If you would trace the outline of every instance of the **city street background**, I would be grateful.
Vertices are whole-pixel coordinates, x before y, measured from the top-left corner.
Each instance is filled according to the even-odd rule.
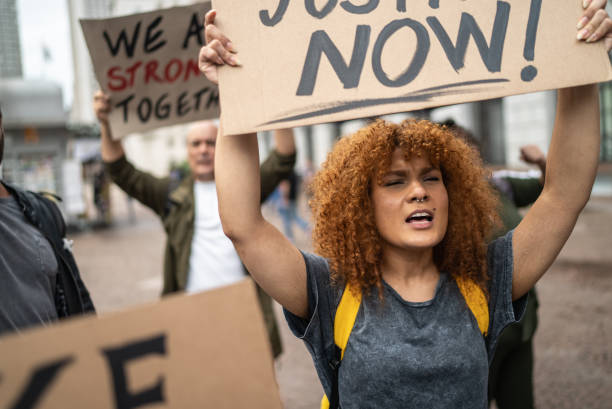
[[[581,216],[570,239],[554,264],[537,286],[540,301],[538,330],[535,339],[535,389],[537,408],[542,409],[580,408],[585,409],[608,409],[612,407],[612,233],[612,198],[592,198]],[[75,256],[100,314],[158,301],[161,286],[163,252],[165,236],[162,226],[151,212],[134,201],[131,222],[125,199],[114,192],[114,227],[73,235]],[[277,317],[282,330],[285,353],[276,361],[277,379],[285,409],[317,408],[322,394],[311,359],[302,343],[291,335],[278,306]],[[297,245],[304,250],[310,250],[309,239],[297,230]],[[278,226],[280,221],[273,208],[265,206],[264,213],[268,219]]]
[[[92,106],[92,96],[99,87],[95,79],[90,56],[83,37],[79,19],[107,18],[192,3],[192,0],[0,0],[0,103],[2,107],[5,147],[0,177],[5,181],[29,190],[54,192],[63,198],[62,209],[70,226],[82,232],[71,235],[78,263],[100,315],[159,301],[162,283],[162,266],[165,236],[162,225],[153,214],[135,201],[130,202],[112,186],[112,215],[107,212],[108,185],[99,150],[99,130]],[[538,284],[540,326],[535,338],[536,358],[535,375],[537,408],[585,408],[612,409],[612,209],[612,81],[601,85],[601,163],[593,191],[595,195],[579,219],[574,233],[547,275]],[[519,147],[534,143],[546,153],[552,131],[557,99],[554,90],[479,102],[442,107],[417,114],[438,122],[450,119],[473,132],[480,143],[484,161],[500,169],[527,170],[520,160]],[[278,305],[278,321],[282,330],[285,352],[276,362],[277,380],[286,409],[318,408],[322,391],[306,348],[290,334]],[[123,142],[127,156],[137,168],[159,176],[175,173],[185,165],[186,151],[185,137],[189,124],[184,124],[126,137]],[[364,119],[296,128],[297,173],[317,169],[340,136],[350,134],[365,125]],[[272,139],[269,133],[260,138],[261,158],[272,148]],[[310,251],[309,239],[300,231],[296,231],[297,246]],[[274,208],[266,207],[265,214],[277,226],[281,222]],[[386,118],[396,122],[411,115],[403,112]],[[608,2],[608,12],[612,15],[612,2]]]

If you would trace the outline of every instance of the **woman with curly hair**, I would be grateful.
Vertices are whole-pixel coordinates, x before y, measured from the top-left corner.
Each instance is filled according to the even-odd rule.
[[[559,90],[556,121],[549,151],[544,192],[515,230],[487,245],[485,240],[496,222],[496,200],[486,181],[478,154],[446,129],[426,121],[409,120],[397,125],[379,120],[338,142],[312,183],[315,251],[318,255],[303,253],[262,217],[259,205],[258,156],[256,134],[218,138],[215,171],[222,225],[254,279],[285,308],[285,314],[292,331],[306,343],[326,394],[343,409],[367,407],[486,408],[488,367],[498,335],[505,326],[519,319],[525,306],[524,296],[553,262],[571,232],[581,209],[587,204],[597,167],[599,148],[598,86],[592,85]],[[213,23],[217,12],[211,10],[205,18],[207,45],[200,50],[200,70],[215,82],[217,65],[238,65],[230,42]],[[334,319],[339,303],[346,291],[360,301],[348,343],[339,357],[334,337]],[[585,13],[589,42],[606,37],[606,48],[612,48],[611,30],[612,22],[604,10],[605,0],[588,1]],[[465,288],[479,290],[488,313],[485,327],[469,305]]]

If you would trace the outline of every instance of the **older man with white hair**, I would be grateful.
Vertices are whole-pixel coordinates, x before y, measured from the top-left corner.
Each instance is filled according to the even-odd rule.
[[[190,174],[178,183],[169,177],[159,178],[136,169],[126,158],[121,142],[113,139],[108,117],[111,107],[108,96],[100,91],[94,97],[94,110],[101,126],[102,157],[113,181],[128,194],[153,210],[161,219],[167,234],[164,267],[164,285],[162,294],[184,291],[193,292],[206,290],[233,283],[243,278],[246,272],[231,242],[223,232],[219,217],[214,174],[215,146],[218,129],[212,121],[196,122],[187,134],[187,156]],[[290,174],[295,162],[295,147],[292,130],[275,131],[275,148],[261,167],[261,198],[262,202],[272,193],[279,182]],[[281,352],[281,346],[270,298],[260,290],[260,299],[275,357]]]

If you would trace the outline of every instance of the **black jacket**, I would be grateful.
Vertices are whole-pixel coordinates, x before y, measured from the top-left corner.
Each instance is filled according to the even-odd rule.
[[[53,201],[41,194],[22,190],[4,183],[6,188],[15,199],[29,222],[40,231],[50,244],[57,260],[58,269],[54,299],[57,312],[60,319],[74,315],[96,312],[88,291],[82,280],[77,266],[71,251],[65,238],[66,229],[64,220],[59,209]]]

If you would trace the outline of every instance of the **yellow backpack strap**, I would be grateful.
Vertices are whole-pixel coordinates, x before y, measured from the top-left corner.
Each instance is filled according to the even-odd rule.
[[[484,337],[487,335],[489,324],[489,312],[487,299],[482,289],[473,281],[469,279],[461,277],[457,277],[456,280],[458,286],[469,308],[476,319],[480,330]]]
[[[348,283],[345,288],[336,312],[334,320],[334,340],[336,345],[340,350],[340,359],[343,358],[344,352],[354,325],[361,302],[361,293],[355,294]],[[326,395],[324,395],[321,402],[321,409],[327,409],[331,406]]]

